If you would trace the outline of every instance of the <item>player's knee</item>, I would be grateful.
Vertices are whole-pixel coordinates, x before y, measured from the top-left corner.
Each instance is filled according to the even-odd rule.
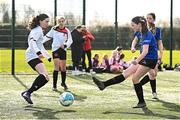
[[[132,78],[133,84],[135,84],[139,83],[139,80],[134,77]]]
[[[150,75],[149,73],[149,78],[152,80],[156,78],[157,74],[155,73],[151,73]]]
[[[66,68],[62,68],[61,71],[64,72],[66,71]]]
[[[43,77],[45,77],[47,81],[49,81],[49,77],[48,73],[40,73],[45,76]]]
[[[59,71],[59,66],[54,66],[54,70],[57,71]]]

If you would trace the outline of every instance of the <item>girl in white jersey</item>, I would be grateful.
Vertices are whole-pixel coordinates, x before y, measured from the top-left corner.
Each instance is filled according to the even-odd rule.
[[[57,21],[59,25],[54,27],[48,32],[44,38],[44,42],[48,41],[49,40],[53,40],[52,45],[52,54],[54,63],[53,80],[53,90],[55,91],[57,90],[57,86],[58,72],[61,71],[61,79],[62,81],[61,86],[64,87],[64,90],[67,90],[68,88],[65,82],[66,80],[66,51],[71,45],[73,41],[72,40],[71,33],[69,29],[65,27],[65,18],[63,17],[59,17],[57,20]]]
[[[27,90],[21,93],[22,97],[30,104],[34,104],[33,103],[31,99],[31,93],[32,93],[40,88],[45,85],[48,81],[49,80],[48,73],[41,59],[45,57],[50,63],[51,59],[49,55],[45,49],[43,45],[43,31],[46,27],[47,28],[49,21],[49,17],[45,14],[41,14],[37,16],[36,16],[29,25],[29,28],[30,32],[28,38],[28,47],[26,51],[26,60],[31,67],[36,71],[38,72],[38,76],[34,81],[30,89]]]

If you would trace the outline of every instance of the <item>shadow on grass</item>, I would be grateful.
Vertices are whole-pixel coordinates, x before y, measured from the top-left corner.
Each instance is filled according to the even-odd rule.
[[[127,114],[134,115],[132,114],[136,115],[140,115],[145,116],[143,115],[147,116],[158,117],[168,119],[180,119],[180,117],[179,116],[166,114],[153,113],[149,108],[145,107],[146,108],[141,108],[143,112],[143,113],[128,112],[124,112],[112,111],[106,111],[102,113],[105,114],[111,114],[115,113],[120,114]]]
[[[72,78],[72,79],[80,81],[90,85],[94,85],[94,84],[92,80],[92,76],[90,75],[77,75],[79,76],[72,75],[68,75],[68,77]]]
[[[180,105],[178,105],[174,103],[168,102],[163,100],[157,99],[156,101],[152,100],[146,100],[148,101],[159,102],[163,104],[161,105],[165,107],[170,111],[174,111],[180,113]]]
[[[142,108],[138,108],[143,110],[142,111],[144,112],[144,114],[142,113],[134,113],[126,112],[122,112],[108,111],[102,113],[104,114],[109,114],[116,113],[120,114],[118,113],[123,114],[138,114],[142,115],[153,116],[154,114],[151,110],[146,107]]]
[[[78,95],[70,91],[66,91],[69,92],[71,92],[74,96],[75,100],[83,102],[85,98],[86,100],[87,98],[87,96],[84,96]],[[54,91],[60,94],[64,93],[63,92],[58,90],[56,91]]]
[[[26,90],[29,89],[16,75],[13,75],[14,79],[23,86]],[[34,93],[32,94],[37,97],[38,95]]]
[[[25,108],[24,109],[28,111],[33,111],[32,115],[38,118],[36,119],[61,119],[54,116],[57,114],[58,113],[72,113],[77,111],[73,110],[64,110],[58,111],[53,109],[47,108],[37,107],[29,106],[25,106]]]
[[[28,89],[28,87],[15,75],[13,75],[14,79],[21,84],[24,88]]]

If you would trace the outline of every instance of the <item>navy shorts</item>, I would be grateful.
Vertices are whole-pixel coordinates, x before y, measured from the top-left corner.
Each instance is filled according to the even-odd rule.
[[[42,63],[42,61],[38,58],[36,58],[31,60],[27,63],[31,66],[32,69],[36,71],[35,66],[40,63]]]
[[[142,59],[139,63],[139,64],[150,68],[153,69],[155,68],[157,63],[157,59]]]
[[[64,49],[60,48],[58,49],[57,50],[52,52],[53,59],[58,58],[61,60],[66,60],[66,51]]]

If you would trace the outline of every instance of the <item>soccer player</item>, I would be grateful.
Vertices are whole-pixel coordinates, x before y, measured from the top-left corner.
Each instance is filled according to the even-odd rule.
[[[163,45],[161,37],[161,29],[158,27],[156,27],[154,22],[155,22],[156,17],[154,13],[150,13],[148,14],[147,15],[147,19],[146,17],[147,21],[149,30],[152,32],[156,40],[159,50],[158,61],[156,66],[153,70],[152,68],[147,75],[143,77],[140,83],[143,85],[150,81],[150,83],[152,91],[153,99],[157,99],[158,97],[157,98],[156,87],[156,78],[158,70],[158,66],[161,64],[163,53]],[[137,39],[134,39],[134,40],[136,44],[137,42],[138,38],[139,40],[139,36],[138,34],[136,35]],[[134,50],[131,52],[135,52],[135,43],[134,46],[132,46],[132,50]]]
[[[42,42],[43,40],[43,30],[47,28],[48,26],[49,21],[49,17],[45,14],[41,14],[33,18],[32,22],[29,24],[29,28],[30,32],[28,36],[28,47],[26,51],[26,60],[28,63],[32,68],[33,69],[38,72],[39,75],[38,76],[34,81],[31,87],[31,88],[26,91],[22,92],[22,96],[29,104],[33,104],[32,100],[31,99],[31,95],[32,93],[40,88],[45,85],[48,81],[49,80],[48,73],[41,59],[45,57],[46,59],[47,57],[48,61],[51,61],[51,59],[49,55],[45,49]]]
[[[132,108],[142,108],[146,106],[145,100],[144,99],[142,85],[139,80],[142,77],[148,72],[152,69],[154,69],[156,65],[158,57],[157,48],[156,42],[153,34],[149,31],[147,26],[146,19],[142,17],[137,16],[132,19],[132,23],[131,24],[132,28],[135,32],[138,31],[141,33],[141,38],[140,43],[141,47],[140,54],[136,59],[132,60],[132,65],[125,70],[122,74],[110,79],[106,81],[101,81],[96,78],[97,77],[92,77],[94,82],[98,87],[100,90],[104,90],[108,86],[123,82],[123,81],[131,75],[133,74],[132,80],[134,85],[135,91],[139,101],[137,105]]]
[[[65,18],[63,17],[57,17],[58,25],[53,27],[52,28],[45,36],[44,38],[44,42],[48,41],[49,40],[53,40],[52,45],[52,54],[54,63],[53,80],[53,90],[55,91],[57,90],[57,86],[58,72],[61,71],[61,77],[62,83],[61,81],[61,86],[64,87],[64,90],[67,90],[68,88],[65,82],[66,80],[66,57],[67,53],[66,50],[71,46],[72,42],[72,40],[71,33],[69,29],[65,27]]]

